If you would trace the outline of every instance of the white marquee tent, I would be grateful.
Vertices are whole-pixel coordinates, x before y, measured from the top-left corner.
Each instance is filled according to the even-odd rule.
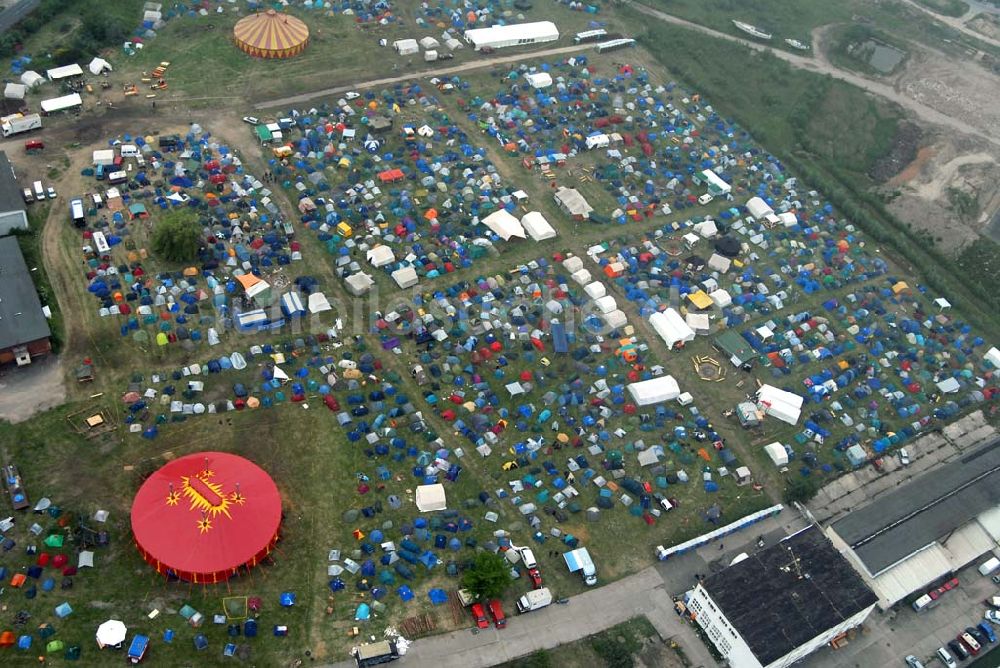
[[[420,512],[430,512],[444,510],[447,508],[445,490],[443,484],[432,484],[430,485],[421,485],[416,488],[415,501],[417,507]]]
[[[381,267],[390,264],[395,261],[395,257],[391,247],[384,245],[379,245],[367,251],[366,256],[367,260],[375,267]]]
[[[521,45],[554,41],[559,38],[559,32],[557,26],[549,21],[541,21],[532,23],[497,25],[485,28],[472,29],[465,32],[464,37],[477,51],[485,47],[494,49]]]
[[[669,348],[673,348],[678,343],[685,343],[695,339],[695,333],[687,324],[677,311],[669,307],[665,312],[656,312],[649,317],[649,322],[658,335],[662,338]]]
[[[766,414],[794,426],[799,421],[803,400],[801,396],[770,385],[764,384],[758,391],[758,409],[763,410]]]
[[[774,213],[773,209],[760,197],[754,197],[746,202],[746,208],[756,221]]]
[[[417,284],[419,279],[416,270],[411,266],[406,266],[392,272],[391,276],[400,288],[404,289]]]
[[[787,465],[789,461],[787,453],[783,445],[779,442],[774,442],[764,446],[765,453],[769,456],[776,466],[782,466]]]
[[[669,401],[675,399],[681,394],[677,381],[669,374],[652,379],[630,384],[626,387],[637,405],[644,406]]]
[[[520,221],[523,227],[531,238],[536,241],[540,241],[551,238],[556,237],[556,231],[540,212],[534,211],[525,214]]]
[[[504,209],[498,209],[480,221],[492,231],[506,241],[513,237],[526,238],[526,233],[519,220]]]

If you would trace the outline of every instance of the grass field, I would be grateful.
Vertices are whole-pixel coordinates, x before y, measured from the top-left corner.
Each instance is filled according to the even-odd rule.
[[[549,651],[541,651],[513,661],[498,665],[497,668],[587,668],[591,666],[613,666],[617,668],[630,668],[635,665],[636,658],[640,658],[646,666],[656,665],[665,668],[684,665],[677,654],[670,655],[674,651],[659,642],[654,628],[645,617],[638,617],[598,633]]]
[[[969,10],[969,5],[961,0],[915,0],[921,5],[931,10],[946,16],[955,17],[960,17],[965,15]]]

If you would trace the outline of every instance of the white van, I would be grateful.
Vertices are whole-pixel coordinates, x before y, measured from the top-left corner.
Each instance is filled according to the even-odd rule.
[[[122,144],[120,147],[120,155],[124,158],[131,158],[136,157],[140,155],[140,150],[136,145],[130,144]]]
[[[988,576],[998,569],[1000,566],[1000,558],[992,557],[978,567],[979,573],[984,576]]]
[[[698,199],[699,205],[706,205],[714,199],[712,195],[708,194],[702,194]]]
[[[46,193],[41,181],[35,181],[33,184],[33,188],[35,199],[39,201],[42,201],[46,199]]]

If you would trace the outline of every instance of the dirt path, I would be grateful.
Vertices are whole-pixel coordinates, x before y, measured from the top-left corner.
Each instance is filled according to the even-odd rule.
[[[918,196],[930,200],[937,200],[943,196],[945,189],[952,181],[961,166],[973,164],[990,163],[995,162],[994,156],[988,153],[977,153],[958,156],[943,164],[936,167],[934,178],[926,183],[911,183]]]
[[[935,20],[948,26],[970,37],[993,46],[1000,47],[1000,40],[998,40],[968,28],[964,22],[977,13],[972,7],[966,15],[957,18],[943,15],[935,12],[911,0],[898,0],[902,3],[927,15]]]
[[[352,84],[333,87],[307,93],[259,102],[253,106],[257,111],[298,104],[320,97],[324,97],[357,89],[387,86],[416,79],[450,75],[472,70],[487,68],[496,64],[512,63],[554,55],[579,53],[587,48],[574,45],[519,53],[507,56],[500,56],[467,62],[452,66],[427,70],[411,71],[397,76],[361,81]]]
[[[760,52],[769,52],[795,67],[831,76],[891,101],[908,110],[925,122],[946,127],[962,133],[973,135],[996,146],[1000,146],[1000,139],[968,123],[961,121],[901,93],[889,85],[868,79],[858,74],[838,68],[828,61],[822,54],[820,43],[829,26],[820,27],[813,31],[814,58],[793,54],[780,49],[753,42],[688,21],[631,0],[626,0],[627,4],[647,16],[717,38],[737,43]]]

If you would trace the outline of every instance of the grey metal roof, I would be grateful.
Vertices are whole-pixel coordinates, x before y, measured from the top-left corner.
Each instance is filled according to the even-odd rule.
[[[50,336],[50,331],[47,321],[42,312],[42,307],[30,274],[21,252],[17,237],[2,237],[0,241],[0,350]]]
[[[852,616],[876,603],[877,597],[818,527],[810,527],[750,556],[742,561],[706,578],[702,584],[720,611],[746,642],[761,664],[767,665]]]
[[[913,553],[931,544],[983,512],[1000,504],[1000,438],[986,446],[918,477],[896,490],[849,514],[832,525],[832,529],[851,547],[873,576],[878,574]]]
[[[5,151],[0,151],[0,212],[19,211],[25,210],[25,204],[21,192],[22,187],[16,179],[12,166]]]

